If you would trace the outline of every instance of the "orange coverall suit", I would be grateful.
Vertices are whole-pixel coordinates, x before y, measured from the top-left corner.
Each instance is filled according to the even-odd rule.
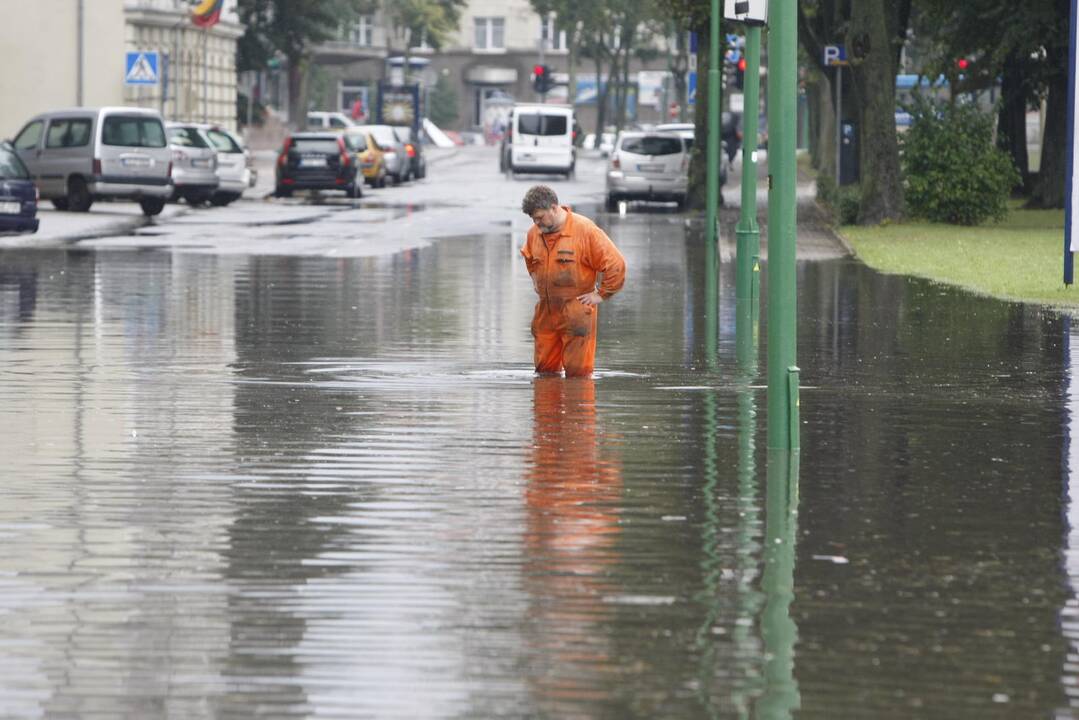
[[[575,214],[565,205],[567,216],[562,228],[555,233],[543,234],[537,226],[531,227],[521,251],[539,297],[531,327],[534,340],[534,362],[538,373],[557,373],[564,368],[567,377],[590,375],[594,369],[598,308],[580,303],[576,297],[596,290],[597,273],[603,272],[603,279],[597,293],[605,300],[621,289],[625,280],[626,267],[624,258],[607,235],[589,219]]]

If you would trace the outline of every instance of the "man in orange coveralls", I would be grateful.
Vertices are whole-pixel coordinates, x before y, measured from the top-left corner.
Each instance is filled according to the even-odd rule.
[[[557,373],[564,369],[567,377],[592,375],[595,357],[598,305],[621,289],[624,283],[626,270],[625,259],[607,235],[590,220],[559,204],[555,192],[547,186],[537,185],[528,190],[522,202],[522,211],[534,221],[521,251],[539,297],[531,327],[534,338],[534,360],[536,372],[542,374]],[[603,277],[598,289],[596,283],[599,272]]]

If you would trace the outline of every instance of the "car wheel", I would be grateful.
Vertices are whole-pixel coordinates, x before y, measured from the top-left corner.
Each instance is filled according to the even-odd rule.
[[[155,216],[161,213],[165,205],[165,200],[162,198],[143,198],[138,201],[143,213],[147,216]]]
[[[89,210],[93,202],[85,181],[83,178],[77,176],[71,178],[68,183],[67,205],[72,211],[79,212],[85,212]]]
[[[382,173],[377,180],[376,187],[381,188],[385,188],[387,184],[387,175]]]
[[[606,199],[606,210],[609,212],[616,212],[618,204],[616,198],[612,195],[609,194]]]
[[[420,166],[420,168],[416,178],[420,179],[424,179],[426,176],[426,167],[425,163]]]
[[[288,198],[292,197],[292,189],[279,186],[275,188],[275,196],[281,198]]]
[[[687,202],[687,197],[684,195],[676,198],[676,209],[680,212],[684,210],[686,206]]]
[[[363,192],[362,189],[362,182],[354,181],[351,185],[346,188],[346,196],[350,198],[355,199],[362,197]]]
[[[53,198],[51,201],[52,205],[58,210],[64,211],[68,210],[68,202],[66,197],[61,198]]]

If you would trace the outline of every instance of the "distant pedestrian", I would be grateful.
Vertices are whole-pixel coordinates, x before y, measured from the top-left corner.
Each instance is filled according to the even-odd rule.
[[[357,97],[351,107],[351,118],[354,120],[359,121],[363,120],[365,116],[362,98]]]
[[[592,375],[595,359],[598,306],[621,289],[625,281],[626,265],[624,257],[608,236],[589,219],[573,212],[568,206],[560,206],[556,194],[549,186],[537,185],[528,190],[522,202],[522,211],[534,221],[521,251],[539,299],[536,305],[531,327],[534,340],[534,364],[537,373],[546,374],[564,371],[567,377]],[[597,287],[599,273],[603,278]]]

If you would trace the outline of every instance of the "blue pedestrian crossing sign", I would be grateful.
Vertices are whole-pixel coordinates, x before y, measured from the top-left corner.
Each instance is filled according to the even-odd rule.
[[[126,52],[124,85],[156,85],[159,81],[159,56],[157,52],[144,51]]]

